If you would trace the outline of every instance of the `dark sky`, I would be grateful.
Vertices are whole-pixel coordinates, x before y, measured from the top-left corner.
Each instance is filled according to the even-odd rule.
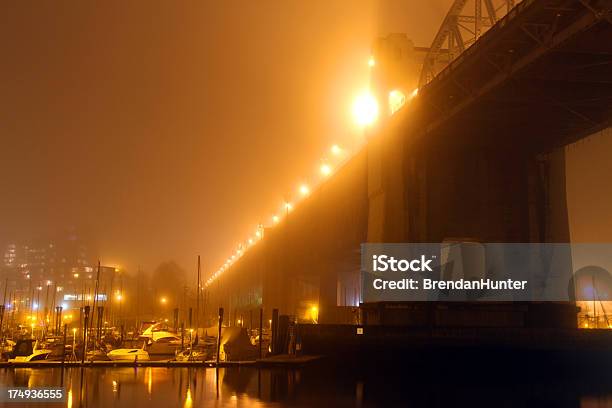
[[[359,137],[349,118],[351,99],[367,82],[367,60],[373,37],[391,32],[405,32],[419,45],[428,46],[451,0],[423,1],[408,0],[166,1],[26,1],[2,2],[0,16],[0,241],[41,236],[72,225],[95,236],[103,262],[132,269],[138,264],[150,269],[163,260],[173,259],[191,269],[199,252],[208,268],[216,267],[235,245],[275,212],[288,192],[314,171],[323,153],[334,143],[350,147]]]

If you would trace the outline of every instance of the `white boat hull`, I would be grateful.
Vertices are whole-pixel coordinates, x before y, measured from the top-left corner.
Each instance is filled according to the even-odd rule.
[[[8,362],[26,362],[35,361],[46,360],[47,358],[52,352],[51,350],[35,350],[31,355],[25,356],[18,356],[13,359],[9,359]]]
[[[108,358],[113,361],[149,361],[149,356],[148,352],[142,349],[117,349],[109,352],[107,355]]]

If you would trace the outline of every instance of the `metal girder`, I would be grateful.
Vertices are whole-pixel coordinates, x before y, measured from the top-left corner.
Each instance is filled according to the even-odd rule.
[[[592,6],[589,1],[585,0],[579,0],[579,1],[582,5],[588,9],[598,18],[603,18],[612,24],[612,7],[609,3],[606,8],[599,9],[597,8]]]
[[[424,60],[419,83],[419,88],[428,83],[436,74],[474,42],[487,30],[514,7],[515,2],[511,0],[455,0],[449,10],[438,31]],[[448,48],[442,52],[446,43]]]
[[[497,73],[487,78],[480,78],[479,84],[474,88],[466,86],[460,79],[455,76],[451,79],[452,86],[461,89],[463,95],[458,94],[454,97],[451,106],[439,107],[445,111],[443,115],[437,115],[434,121],[428,121],[427,131],[431,131],[447,121],[453,116],[457,114],[475,101],[503,83],[513,79],[522,70],[534,62],[549,50],[558,46],[587,28],[597,23],[598,17],[594,14],[585,13],[558,31],[553,23],[548,25],[549,29],[555,31],[546,33],[542,38],[548,38],[544,44],[534,40],[534,44],[520,55],[511,54],[512,58],[507,58],[501,64],[493,58],[491,52],[481,52],[480,57],[484,63],[489,63],[497,69]],[[583,121],[590,123],[594,123],[593,119],[550,95],[544,95],[548,101]],[[523,30],[523,23],[519,27]],[[599,18],[603,19],[600,13]],[[608,61],[599,61],[603,63]]]

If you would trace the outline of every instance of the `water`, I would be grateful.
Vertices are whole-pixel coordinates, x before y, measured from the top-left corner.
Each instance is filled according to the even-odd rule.
[[[429,375],[423,378],[407,366],[392,372],[373,369],[361,373],[332,366],[315,366],[297,370],[240,368],[170,368],[150,367],[128,368],[70,368],[65,370],[62,379],[62,370],[58,368],[8,368],[0,370],[0,385],[37,387],[63,384],[68,393],[67,407],[185,407],[364,407],[415,406],[446,407],[513,407],[517,406],[591,408],[612,408],[612,382],[600,377],[570,380],[530,377],[496,379],[495,372],[486,373],[482,377]],[[36,403],[36,407],[60,405]]]

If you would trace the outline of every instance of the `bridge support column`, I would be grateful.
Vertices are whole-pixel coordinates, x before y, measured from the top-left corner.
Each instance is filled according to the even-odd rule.
[[[406,185],[404,181],[403,169],[404,165],[402,136],[399,132],[388,132],[388,134],[381,134],[369,142],[368,149],[368,219],[367,242],[404,242],[406,238],[405,203]]]

